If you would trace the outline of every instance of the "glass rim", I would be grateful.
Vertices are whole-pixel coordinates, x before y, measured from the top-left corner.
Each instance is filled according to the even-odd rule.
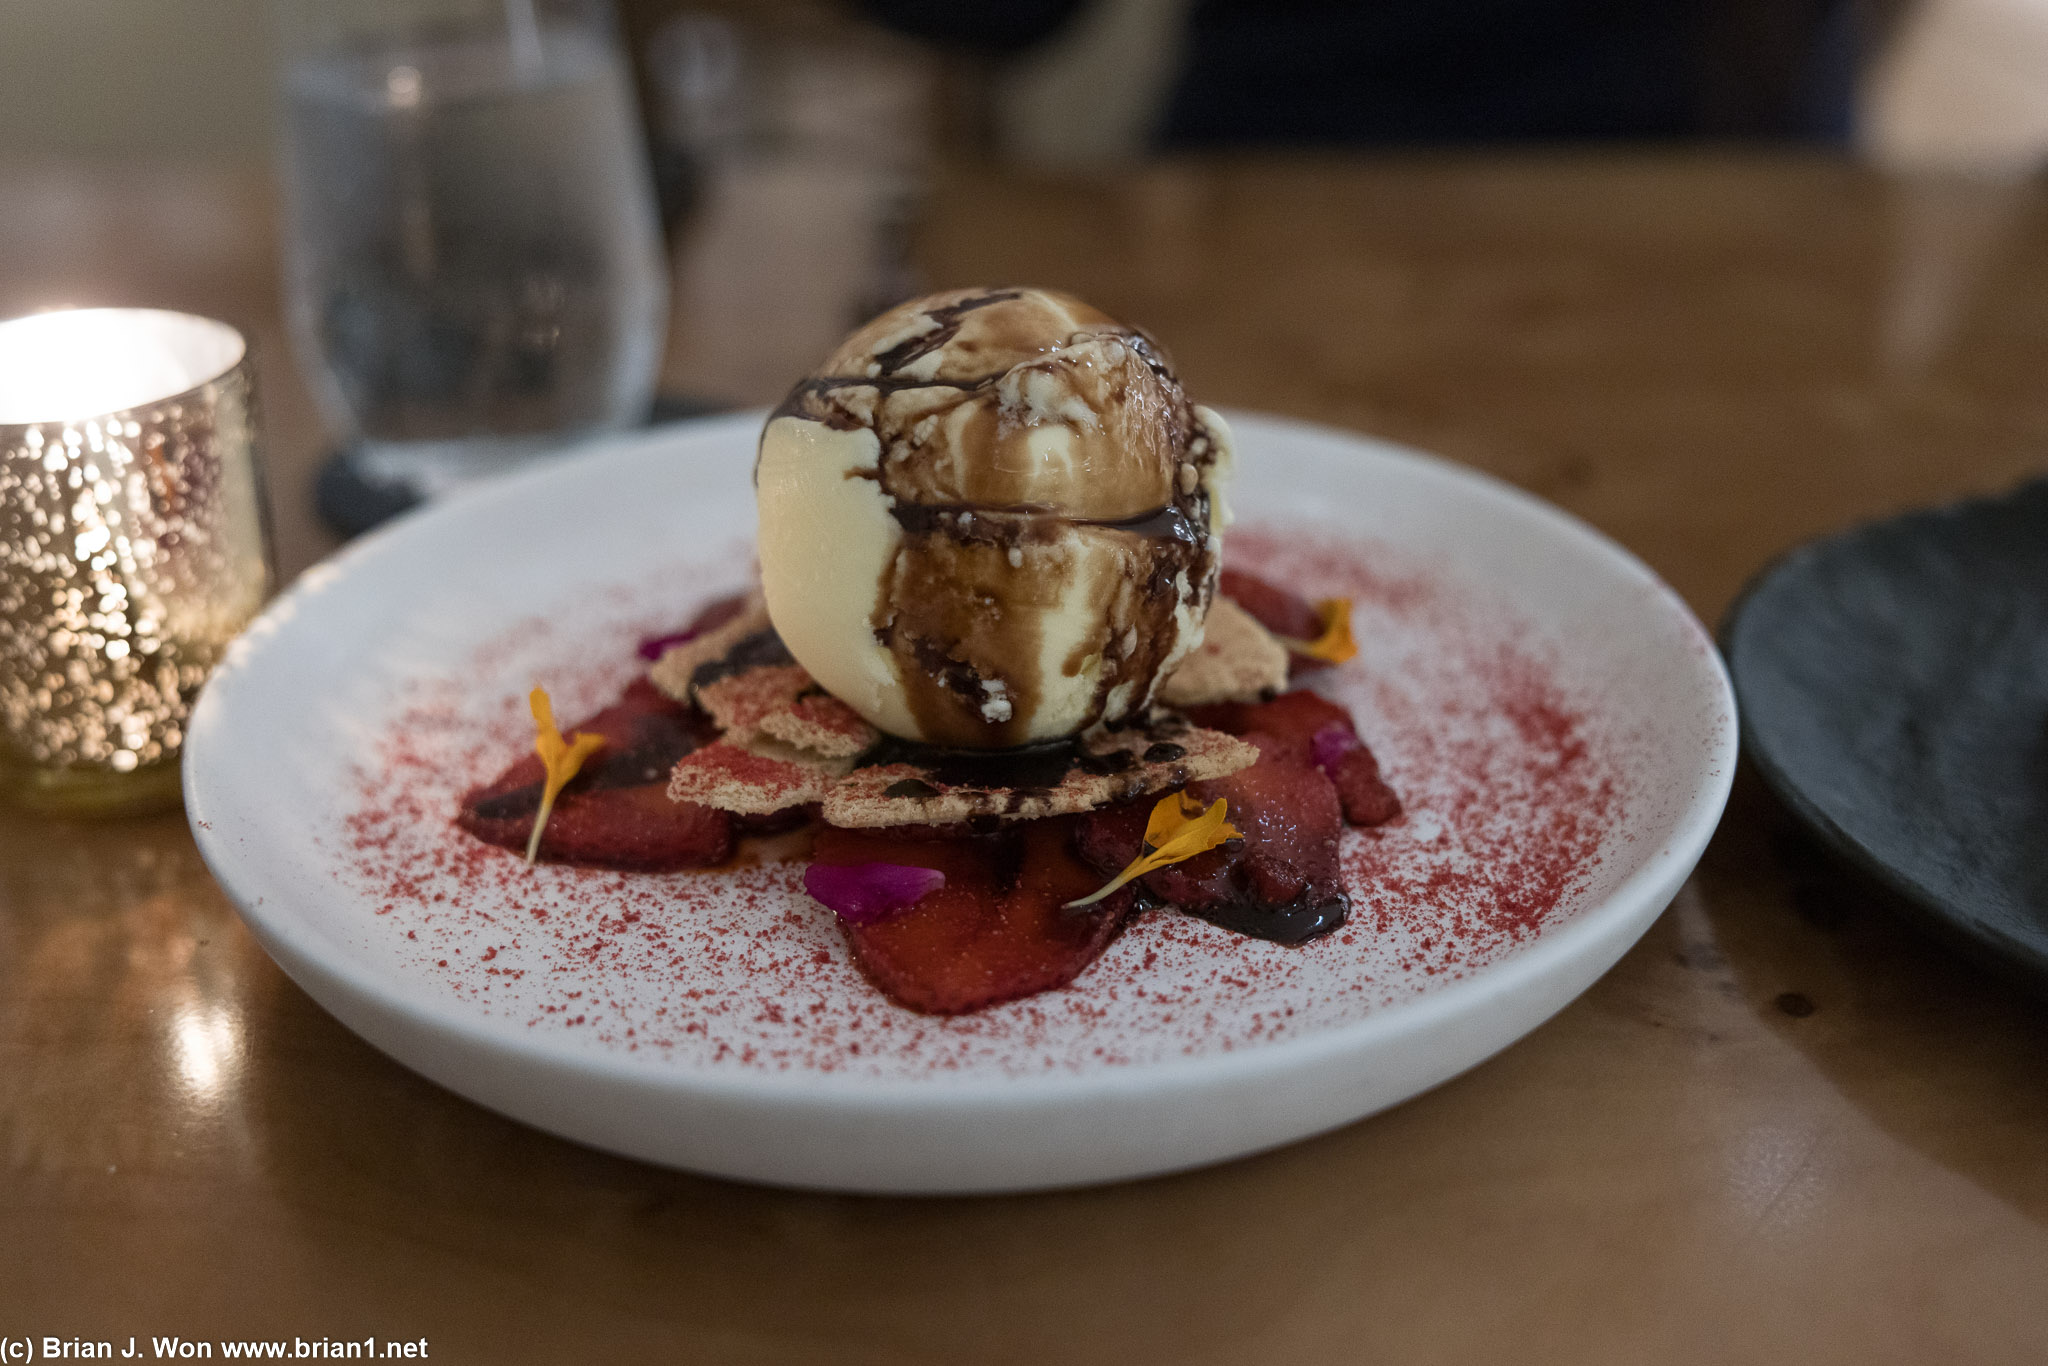
[[[49,409],[38,408],[34,398],[11,404],[4,374],[0,374],[0,430],[84,423],[153,408],[183,399],[225,379],[249,362],[251,347],[243,331],[226,321],[178,310],[144,307],[99,306],[50,308],[0,320],[0,368],[15,358],[9,355],[16,331],[125,320],[137,324],[166,349],[160,354],[168,376],[148,385],[132,381],[130,391],[112,388],[108,402],[63,404],[56,396],[48,397]],[[52,356],[39,357],[45,367],[53,365]],[[172,354],[180,346],[191,348],[188,354]],[[74,355],[73,364],[92,363]]]

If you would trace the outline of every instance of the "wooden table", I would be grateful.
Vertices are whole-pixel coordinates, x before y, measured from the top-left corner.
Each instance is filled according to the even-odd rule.
[[[198,860],[180,817],[85,825],[7,816],[0,836],[0,1337],[150,1338],[427,1338],[432,1360],[798,1362],[2025,1362],[2048,1357],[2048,1009],[1887,917],[1797,838],[1770,799],[1746,779],[1704,864],[1651,934],[1579,1002],[1495,1061],[1392,1112],[1283,1151],[1186,1176],[1076,1193],[986,1200],[887,1200],[781,1193],[666,1172],[578,1148],[488,1114],[388,1062],[315,1008],[257,949]],[[1379,432],[1492,470],[1583,515],[1649,560],[1711,624],[1772,554],[1848,521],[2011,481],[2048,463],[2048,196],[1890,182],[1833,161],[1783,155],[1647,155],[1187,163],[1096,186],[956,174],[938,185],[921,255],[933,284],[1023,279],[1067,286],[1168,338],[1196,395]],[[331,548],[306,511],[318,429],[279,342],[266,189],[255,179],[68,171],[0,176],[0,313],[60,300],[196,307],[250,326],[262,347],[280,552],[292,572]]]

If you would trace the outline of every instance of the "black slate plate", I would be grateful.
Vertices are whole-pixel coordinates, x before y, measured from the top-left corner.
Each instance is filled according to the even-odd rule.
[[[1724,624],[1721,641],[1740,703],[1744,748],[1766,781],[1823,841],[1962,939],[2048,986],[2048,480],[2038,480],[2005,496],[1904,515],[1810,544],[1783,557],[1753,581]]]

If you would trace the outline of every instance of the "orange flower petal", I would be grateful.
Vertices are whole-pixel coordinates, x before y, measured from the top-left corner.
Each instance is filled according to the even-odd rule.
[[[1305,641],[1277,636],[1285,647],[1296,653],[1333,664],[1344,662],[1354,657],[1358,652],[1351,628],[1351,601],[1345,598],[1332,598],[1319,602],[1316,609],[1322,622],[1322,632],[1315,640]]]
[[[543,763],[546,779],[542,799],[537,810],[525,857],[529,865],[535,862],[541,837],[558,793],[578,772],[586,758],[604,745],[603,736],[579,732],[566,742],[555,722],[550,698],[544,688],[536,686],[529,695],[529,707],[536,724],[535,752]]]
[[[1205,809],[1193,795],[1183,791],[1163,797],[1154,807],[1149,818],[1144,842],[1146,851],[1094,894],[1065,903],[1065,910],[1081,909],[1099,902],[1133,880],[1159,868],[1179,863],[1242,835],[1226,821],[1228,803],[1220,797]]]

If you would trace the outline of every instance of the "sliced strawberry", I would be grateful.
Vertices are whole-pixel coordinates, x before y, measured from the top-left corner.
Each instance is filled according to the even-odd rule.
[[[724,813],[692,803],[673,803],[666,797],[669,772],[677,760],[712,737],[709,722],[698,712],[669,700],[644,680],[635,680],[616,703],[564,731],[600,734],[607,742],[559,794],[542,837],[539,855],[548,860],[629,870],[662,871],[715,864],[731,857],[735,839],[733,820]],[[543,790],[544,772],[538,756],[528,754],[489,784],[464,796],[456,823],[485,842],[524,850]]]
[[[1335,789],[1320,771],[1292,756],[1274,737],[1254,731],[1245,736],[1261,748],[1261,760],[1250,768],[1217,781],[1193,785],[1196,796],[1206,804],[1220,797],[1228,801],[1228,820],[1245,836],[1241,849],[1220,848],[1147,875],[1148,889],[1172,904],[1242,933],[1294,943],[1336,929],[1348,910],[1337,856],[1343,817]]]
[[[1098,874],[1097,886],[1120,872],[1141,855],[1150,811],[1160,798],[1148,796],[1093,811],[1077,818],[1072,844],[1074,854]],[[1149,899],[1157,899],[1150,891],[1147,879],[1141,878],[1134,884],[1144,890]]]
[[[1187,715],[1198,725],[1239,736],[1258,731],[1280,745],[1287,760],[1311,763],[1314,734],[1335,723],[1356,734],[1349,711],[1312,691],[1295,690],[1261,703],[1225,703],[1188,709]]]
[[[1314,605],[1294,592],[1271,581],[1242,571],[1227,569],[1220,572],[1218,591],[1235,602],[1276,636],[1293,641],[1314,641],[1323,634],[1324,624]],[[1294,676],[1330,667],[1329,662],[1289,649],[1289,676]]]
[[[804,826],[815,820],[819,814],[817,806],[796,806],[761,814],[731,814],[736,833],[749,836],[768,836],[786,833]]]
[[[1315,640],[1323,631],[1322,622],[1313,604],[1287,588],[1245,571],[1226,568],[1220,572],[1218,591],[1235,602],[1275,635],[1296,640]]]
[[[1205,804],[1221,797],[1228,802],[1228,820],[1244,838],[1147,874],[1139,882],[1150,896],[1237,932],[1286,943],[1298,943],[1341,926],[1348,911],[1337,855],[1342,816],[1336,790],[1328,778],[1280,738],[1253,730],[1244,736],[1260,747],[1260,760],[1248,769],[1221,779],[1192,785],[1189,790]],[[1076,851],[1102,875],[1113,875],[1139,856],[1150,803],[1141,801],[1088,816],[1077,838]]]
[[[825,826],[817,834],[813,859],[824,864],[889,863],[937,869],[946,875],[946,884],[894,918],[866,925],[841,924],[858,964],[879,989],[901,1005],[935,1014],[961,1013],[1064,986],[1099,956],[1120,930],[1136,899],[1128,888],[1078,913],[1063,910],[1065,903],[1093,892],[1104,881],[1070,851],[1075,817],[1030,821],[985,835],[948,833],[921,826],[858,831]]]
[[[1338,793],[1345,818],[1353,826],[1368,827],[1382,824],[1400,815],[1403,808],[1398,796],[1381,775],[1377,761],[1371,750],[1353,736],[1351,744],[1331,761],[1319,764],[1330,778]]]
[[[1199,725],[1241,736],[1255,730],[1271,737],[1290,760],[1319,766],[1336,787],[1346,821],[1357,826],[1379,825],[1401,814],[1400,798],[1382,778],[1376,758],[1358,736],[1352,718],[1344,708],[1312,692],[1299,689],[1263,703],[1228,703],[1190,709],[1188,715]]]

